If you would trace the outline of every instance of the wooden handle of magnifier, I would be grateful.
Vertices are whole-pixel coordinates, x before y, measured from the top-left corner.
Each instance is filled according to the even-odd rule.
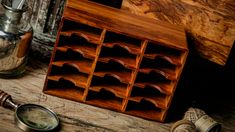
[[[9,104],[6,103],[7,100],[12,101],[12,99],[10,95],[1,90],[0,91],[0,106],[5,107]]]

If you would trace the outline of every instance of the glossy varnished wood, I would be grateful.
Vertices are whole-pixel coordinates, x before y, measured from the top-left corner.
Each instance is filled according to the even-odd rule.
[[[70,36],[75,34],[76,35],[82,36],[84,38],[88,41],[96,44],[97,43],[101,40],[99,40],[99,35],[90,33],[85,31],[81,31],[77,30],[79,31],[64,31],[60,32],[61,35],[66,36]]]
[[[138,102],[141,102],[141,100],[147,100],[151,102],[157,106],[155,107],[163,108],[161,109],[166,109],[168,104],[167,105],[168,101],[168,99],[167,101],[164,97],[156,96],[157,97],[151,96],[153,97],[149,96],[146,95],[146,97],[139,96],[133,97],[130,98],[130,100]]]
[[[120,82],[124,83],[129,84],[131,80],[132,73],[130,72],[115,71],[104,71],[102,72],[95,72],[94,75],[97,76],[103,77],[107,76],[111,76],[118,79],[119,81],[120,79]]]
[[[76,61],[71,60],[69,61],[56,61],[52,63],[52,65],[59,66],[59,67],[63,67],[65,65],[70,65],[76,68],[81,72],[89,74],[91,72],[92,68],[92,61],[84,60],[74,60]]]
[[[70,49],[73,50],[77,52],[78,52],[84,56],[86,56],[88,58],[94,59],[96,55],[96,49],[92,47],[79,45],[69,45],[67,46],[61,47],[57,47],[57,50],[64,52],[67,52],[69,48]]]
[[[114,94],[116,94],[114,95],[121,98],[125,98],[127,91],[127,87],[120,85],[112,85],[102,84],[104,85],[92,86],[88,89],[98,92],[99,92],[103,89],[104,89],[113,93]]]
[[[184,29],[181,27],[158,21],[153,21],[153,19],[146,18],[128,13],[128,12],[124,11],[103,6],[102,5],[98,6],[94,3],[83,1],[69,0],[67,3],[64,14],[65,18],[75,21],[80,21],[96,27],[100,27],[105,28],[110,30],[114,30],[117,32],[127,34],[131,36],[134,34],[134,37],[139,37],[137,38],[156,41],[170,46],[171,47],[182,49],[185,49],[186,44],[186,40],[185,36]]]
[[[185,34],[183,28],[153,20],[147,18],[143,20],[139,17],[120,10],[107,7],[86,1],[82,1],[68,0],[60,27],[55,46],[44,88],[45,93],[68,99],[85,103],[144,118],[163,122],[167,114],[175,90],[186,60],[188,52],[187,44]],[[56,85],[58,88],[52,86]]]
[[[174,70],[165,69],[165,71],[163,67],[162,69],[157,68],[159,69],[147,68],[142,68],[138,70],[142,73],[149,74],[152,72],[155,72],[159,74],[160,74],[166,78],[170,80],[177,80],[178,76],[178,75],[175,74],[178,73]]]
[[[122,9],[138,15],[143,16],[142,19],[146,17],[152,18],[163,21],[178,25],[179,24],[185,28],[189,38],[192,40],[192,45],[196,50],[198,54],[207,59],[221,65],[225,65],[229,56],[231,50],[235,39],[235,1],[233,0],[197,0],[182,0],[178,1],[172,0],[127,0],[123,0]]]
[[[73,74],[61,75],[63,74],[60,75],[48,76],[48,79],[51,80],[56,81],[60,81],[62,79],[67,80],[73,82],[76,86],[86,88],[87,84],[88,77],[86,76],[88,75],[81,74],[79,75]]]
[[[141,51],[140,47],[136,46],[137,45],[132,45],[127,43],[119,42],[108,42],[110,43],[105,43],[102,45],[110,48],[113,48],[115,46],[119,46],[126,49],[127,50],[131,53],[136,54],[140,54],[140,49]]]
[[[136,69],[137,67],[137,62],[135,58],[128,57],[122,56],[117,57],[115,56],[109,55],[111,56],[105,57],[100,57],[98,61],[107,63],[111,61],[113,61],[117,62],[130,69]]]
[[[173,85],[173,83],[169,83],[169,84],[158,82],[160,83],[156,82],[157,83],[151,82],[153,83],[147,82],[137,82],[136,81],[135,86],[142,88],[146,88],[144,87],[150,86],[155,88],[161,92],[162,93],[168,95],[173,94],[174,83]]]

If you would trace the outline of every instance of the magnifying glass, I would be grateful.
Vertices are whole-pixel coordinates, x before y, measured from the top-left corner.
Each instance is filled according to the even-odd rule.
[[[4,107],[5,108],[12,108],[15,112],[15,121],[17,126],[21,129],[25,131],[42,131],[46,132],[47,131],[51,131],[55,130],[58,126],[59,124],[59,120],[56,114],[51,110],[42,106],[34,104],[25,104],[19,105],[14,103],[12,100],[11,96],[4,92],[0,90],[0,106]]]

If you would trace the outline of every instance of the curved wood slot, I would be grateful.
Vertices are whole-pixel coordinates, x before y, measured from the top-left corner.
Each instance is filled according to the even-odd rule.
[[[59,37],[65,36],[69,37],[75,35],[83,37],[87,41],[94,44],[99,44],[100,40],[100,35],[98,35],[88,32],[77,29],[73,31],[66,31],[60,32],[60,34],[61,36]]]
[[[122,48],[126,49],[129,53],[134,54],[140,54],[141,52],[141,48],[135,45],[132,45],[128,43],[116,41],[117,42],[112,42],[104,43],[103,46],[107,47],[112,48],[116,46],[122,47]]]
[[[134,86],[132,91],[130,100],[136,101],[137,102],[141,102],[142,99],[148,100],[148,101],[153,103],[156,106],[160,108],[166,109],[168,106],[168,98],[167,98],[168,96],[162,93],[157,89],[152,87],[147,86],[143,88],[135,87]]]
[[[68,49],[70,49],[74,51],[78,52],[85,56],[85,55],[91,57],[91,58],[95,58],[96,54],[96,52],[97,46],[91,43],[87,42],[87,40],[81,37],[76,35],[71,35],[73,36],[67,37],[61,36],[61,38],[58,46],[57,49],[58,50],[65,52],[67,52]]]
[[[109,91],[109,89],[116,93],[117,96],[121,97],[125,97],[127,93],[127,84],[122,83],[117,79],[112,77],[108,77],[106,76],[103,78],[94,76],[92,81],[91,84],[90,88],[96,91],[98,89],[104,88],[105,89]]]
[[[151,69],[153,68],[142,68],[138,70],[140,71],[139,72],[147,74],[151,74],[149,73],[154,72],[160,74],[166,78],[166,79],[175,81],[176,79],[177,81],[178,76],[174,70],[170,70],[165,68]]]
[[[172,81],[166,78],[166,77],[161,74],[157,72],[148,72],[150,73],[145,74],[147,73],[138,73],[136,80],[136,82],[159,82],[168,83]]]
[[[134,58],[137,56],[130,53],[129,52],[127,49],[120,46],[115,46],[114,44],[114,46],[110,48],[108,47],[103,47],[101,51],[101,54],[99,55],[104,56],[119,56],[117,57],[122,56],[128,56]]]
[[[103,90],[104,90],[108,91],[112,93],[116,96],[121,98],[125,98],[126,94],[126,92],[125,88],[117,86],[107,85],[103,85],[105,86],[94,86],[89,88],[89,90],[96,91],[94,92],[99,92]]]
[[[78,87],[75,86],[74,83],[71,82],[63,79],[58,80],[60,81],[47,80],[47,87],[45,91],[44,92],[49,94],[57,96],[63,98],[65,98],[76,101],[81,101],[83,97],[85,89]]]
[[[70,74],[58,75],[48,76],[47,79],[55,81],[57,81],[57,82],[61,80],[62,79],[73,82],[75,86],[79,87],[86,88],[88,79],[88,75],[80,73],[81,74]]]
[[[102,29],[97,28],[93,27],[83,24],[75,22],[69,20],[65,20],[63,26],[62,31],[60,33],[61,35],[66,36],[72,36],[70,35],[74,34],[78,35],[86,39],[87,41],[98,44],[100,40],[101,32],[102,34]]]
[[[121,85],[125,87],[128,85],[124,83],[119,82],[121,81],[113,77],[108,76],[102,77],[94,76],[92,80],[93,80],[91,84],[94,85],[101,85],[105,84],[112,85]]]
[[[125,75],[119,73],[119,72],[114,73],[116,72],[111,73],[110,71],[110,73],[102,72],[96,72],[98,73],[94,73],[94,77],[95,76],[103,78],[114,78],[120,82],[120,83],[129,84],[129,78],[125,78],[127,77],[123,78],[121,78]]]
[[[157,59],[159,58],[163,59],[174,65],[180,66],[182,64],[181,60],[178,59],[174,56],[169,57],[169,55],[163,53],[161,54],[145,54],[144,57],[155,60],[159,60]]]
[[[116,110],[120,111],[122,107],[122,105],[123,99],[115,96],[116,95],[111,92],[103,89],[102,88],[99,92],[91,91],[88,92],[86,103],[94,105],[105,108],[110,108],[108,109]]]
[[[58,50],[57,49],[56,54],[53,61],[68,61],[72,60],[70,61],[85,59],[93,60],[93,57],[88,56],[84,54],[82,54],[73,50],[70,48],[63,50]]]
[[[120,80],[121,82],[129,84],[131,82],[132,76],[132,71],[128,69],[127,69],[122,65],[121,64],[111,60],[107,63],[98,62],[96,66],[96,68],[94,74],[95,75],[101,77],[108,76],[112,76]]]
[[[80,71],[80,72],[90,74],[90,73],[92,69],[92,61],[91,61],[87,59],[82,59],[84,60],[80,59],[82,60],[67,61],[60,61],[52,62],[52,65],[57,66],[62,68],[68,66],[74,67]],[[64,71],[67,71],[64,73],[72,73],[68,71],[71,69],[66,68],[68,69]],[[53,68],[52,69],[53,71]]]
[[[131,69],[127,69],[124,65],[116,61],[112,60],[111,60],[107,62],[97,62],[97,64],[95,70],[96,71],[124,71],[129,72],[133,71]]]
[[[58,46],[73,45],[83,45],[81,44],[86,45],[90,45],[97,46],[97,43],[93,43],[89,41],[90,40],[85,37],[79,36],[79,35],[75,33],[71,33],[71,35],[69,36],[65,36],[61,35],[58,43]]]
[[[117,79],[121,82],[123,83],[130,84],[131,78],[131,73],[122,72],[114,71],[108,71],[106,72],[95,72],[94,75],[97,76],[102,77],[109,76],[113,77]]]
[[[80,46],[71,46],[73,47],[69,46],[64,46],[62,47],[57,47],[56,49],[63,52],[67,52],[68,50],[72,50],[77,52],[83,55],[84,57],[92,59],[95,59],[96,53],[96,49],[89,48]]]
[[[164,116],[164,111],[166,110],[163,110],[157,107],[151,102],[147,101],[149,100],[142,99],[140,102],[136,102],[132,101],[129,100],[127,106],[126,111],[125,113],[136,116],[148,119],[157,120],[162,120],[162,119]]]
[[[172,73],[174,70],[176,74],[179,73],[179,68],[175,65],[172,64],[165,60],[161,58],[159,58],[155,60],[144,57],[141,63],[140,68],[140,69],[145,68],[159,69],[159,70],[161,69],[165,71],[166,72]]]
[[[119,34],[111,32],[107,32],[104,40],[104,44],[102,45],[112,48],[115,46],[119,46],[123,48],[124,48],[130,52],[128,53],[136,54],[140,54],[141,52],[141,43],[142,41],[135,38],[133,38],[128,36],[122,35],[124,34]]]
[[[138,73],[136,80],[134,85],[138,87],[145,88],[146,86],[150,86],[155,88],[159,90],[161,93],[168,94],[166,95],[172,94],[174,86],[174,81],[169,80],[165,78],[165,77],[160,74],[154,73],[155,72],[150,72],[150,74],[148,74]]]
[[[136,69],[137,67],[136,62],[137,61],[131,58],[129,58],[122,56],[124,57],[100,57],[98,60],[98,61],[106,63],[110,63],[108,62],[113,61],[117,62],[125,67],[129,69]]]
[[[63,65],[62,67],[54,65],[52,65],[50,75],[53,76],[51,75],[56,75],[61,74],[59,75],[68,74],[80,74],[80,73],[79,69],[73,66],[69,65]]]
[[[158,44],[150,43],[148,43],[148,45],[145,51],[145,57],[147,57],[151,59],[156,59],[158,57],[162,58],[168,61],[173,64],[177,65],[181,65],[183,62],[183,55],[184,51],[179,50],[168,47],[163,46]]]
[[[102,62],[108,63],[110,60],[111,62],[111,60],[119,63],[126,67],[126,68],[135,69],[137,68],[137,56],[129,53],[127,50],[120,47],[116,47],[112,48],[103,47],[101,51],[101,53],[98,60]]]
[[[168,84],[160,82],[138,82],[134,84],[134,86],[142,88],[148,87],[147,86],[155,88],[160,91],[160,92],[164,94],[169,95],[173,94],[174,83],[168,83]]]
[[[99,72],[101,73],[94,73],[94,77],[95,76],[103,78],[114,78],[120,82],[121,83],[128,84],[129,82],[128,81],[130,80],[125,80],[125,77],[124,79],[120,77],[121,76],[114,74],[116,73],[112,74],[105,73]]]

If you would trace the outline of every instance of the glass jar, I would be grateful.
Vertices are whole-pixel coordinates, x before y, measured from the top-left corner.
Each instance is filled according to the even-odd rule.
[[[22,15],[27,9],[27,5],[25,3],[22,8],[23,9],[15,9],[11,7],[11,0],[2,0],[1,3],[4,8],[5,8],[5,12],[4,14],[0,16],[0,77],[5,78],[18,76],[22,74],[25,70],[26,62],[27,64],[28,53],[33,34],[33,31],[31,26],[29,22],[25,21],[21,21]]]

